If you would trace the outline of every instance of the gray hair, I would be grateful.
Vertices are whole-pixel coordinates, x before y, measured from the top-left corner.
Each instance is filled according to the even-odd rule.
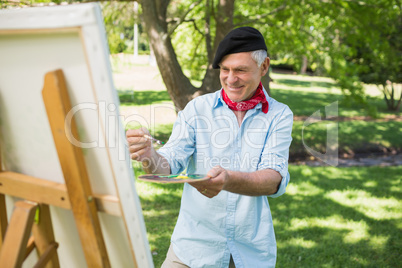
[[[266,51],[262,49],[260,50],[256,50],[251,52],[251,55],[253,59],[257,63],[258,67],[261,67],[262,63],[264,62],[268,55],[267,56],[267,51]]]

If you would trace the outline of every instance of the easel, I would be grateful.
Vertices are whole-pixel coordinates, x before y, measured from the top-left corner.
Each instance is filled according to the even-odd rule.
[[[55,241],[50,214],[50,205],[72,210],[88,267],[111,267],[103,237],[98,216],[98,211],[112,211],[112,215],[119,211],[118,201],[115,197],[103,196],[94,196],[91,189],[82,151],[81,149],[71,144],[66,136],[64,120],[71,107],[64,77],[62,70],[56,70],[45,75],[45,81],[42,94],[59,159],[64,176],[65,184],[61,184],[13,172],[3,171],[0,158],[0,262],[2,267],[20,267],[27,256],[35,247],[39,255],[39,259],[35,267],[60,267],[57,252],[58,245]],[[5,194],[25,199],[16,203],[9,224],[7,222],[7,216],[5,202]],[[72,120],[71,127],[71,133],[78,139],[77,125]],[[34,224],[35,212],[39,217],[39,221]]]

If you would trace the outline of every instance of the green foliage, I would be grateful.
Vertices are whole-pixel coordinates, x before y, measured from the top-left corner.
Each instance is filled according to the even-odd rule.
[[[329,75],[341,86],[343,93],[351,102],[365,107],[366,113],[374,117],[377,116],[376,109],[370,106],[362,86],[361,82],[367,82],[385,85],[384,81],[389,80],[400,84],[401,68],[401,31],[401,6],[399,1],[388,1],[384,0],[376,1],[332,1],[310,0],[297,1],[293,0],[284,2],[279,0],[237,0],[235,4],[233,26],[253,26],[259,29],[265,37],[271,58],[292,66],[295,71],[299,71],[304,57],[308,59],[309,67],[317,74]],[[214,17],[217,13],[218,5],[207,7],[208,1],[202,1],[188,13],[186,18],[172,35],[173,44],[182,67],[191,79],[202,80],[207,67],[205,34],[209,32],[214,35],[216,24]],[[181,17],[194,1],[181,0],[170,6],[169,13],[171,17]]]
[[[146,34],[143,29],[141,22],[139,19],[138,14],[136,17],[134,10],[134,2],[121,2],[112,1],[108,2],[102,2],[101,5],[109,46],[110,53],[112,54],[124,52],[129,53],[133,53],[134,24],[136,20],[139,28],[139,50],[144,51],[149,51],[149,46],[147,41]],[[138,13],[141,13],[140,8]]]
[[[199,5],[195,6],[187,15],[188,19],[181,23],[171,36],[173,45],[175,49],[177,57],[186,75],[191,79],[200,81],[203,79],[207,66],[208,60],[207,58],[204,21],[205,17],[205,4],[203,0]],[[183,0],[181,1],[175,1],[175,5],[170,5],[168,10],[169,16],[175,18],[180,17],[187,11],[189,7],[195,1]],[[213,30],[212,27],[207,30]]]
[[[402,56],[402,27],[401,6],[394,1],[380,1],[376,3],[378,9],[373,9],[371,4],[360,6],[351,3],[352,11],[354,8],[357,19],[356,26],[349,28],[350,33],[340,35],[340,45],[344,50],[344,68],[339,80],[344,89],[349,90],[350,95],[356,98],[356,95],[361,96],[365,96],[361,92],[361,88],[347,85],[359,81],[382,86],[385,94],[389,83],[391,88],[396,83],[402,83],[402,61],[400,60]],[[397,110],[396,102],[392,101],[390,103],[387,99],[397,99],[402,97],[401,92],[390,91],[390,94],[384,96],[389,110]],[[339,73],[334,74],[339,75]]]

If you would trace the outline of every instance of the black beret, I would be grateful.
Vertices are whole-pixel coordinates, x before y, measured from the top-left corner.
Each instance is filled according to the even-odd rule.
[[[264,38],[260,32],[256,29],[251,27],[239,27],[229,32],[220,43],[219,45],[212,65],[214,69],[219,69],[219,64],[224,56],[235,53],[244,52],[249,52],[262,49],[267,51],[267,49]]]

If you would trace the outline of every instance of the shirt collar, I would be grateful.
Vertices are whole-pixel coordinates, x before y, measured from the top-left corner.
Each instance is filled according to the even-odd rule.
[[[216,108],[221,105],[226,105],[227,107],[226,102],[225,104],[222,98],[221,92],[222,88],[215,93],[216,95],[215,100],[213,106],[213,108]]]

